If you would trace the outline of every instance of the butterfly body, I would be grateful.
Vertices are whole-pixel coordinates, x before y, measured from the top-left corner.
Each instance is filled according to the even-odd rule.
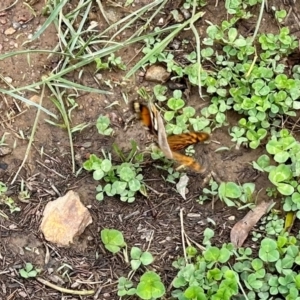
[[[204,132],[191,132],[175,135],[171,135],[166,138],[167,146],[167,150],[165,145],[162,145],[161,139],[161,135],[165,135],[165,130],[162,123],[159,129],[159,118],[161,119],[160,113],[156,108],[151,102],[147,105],[142,104],[138,102],[133,102],[133,108],[141,122],[150,132],[158,137],[158,143],[161,149],[167,158],[171,158],[183,165],[197,172],[202,172],[206,169],[191,157],[184,155],[180,153],[176,152],[196,143],[205,141],[209,139],[209,134]]]

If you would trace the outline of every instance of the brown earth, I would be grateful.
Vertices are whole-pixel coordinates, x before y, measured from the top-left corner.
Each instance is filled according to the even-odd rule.
[[[255,182],[260,201],[266,198],[265,189],[271,185],[266,177],[252,169],[251,162],[263,153],[262,147],[254,151],[246,148],[235,149],[228,132],[228,128],[216,129],[212,135],[212,141],[208,144],[196,146],[196,157],[208,164],[208,172],[202,175],[190,174],[189,191],[186,201],[177,193],[174,186],[163,179],[166,173],[155,167],[155,163],[148,158],[143,169],[144,181],[152,188],[148,191],[149,199],[139,195],[133,204],[123,203],[117,199],[106,197],[102,203],[95,200],[95,188],[97,184],[89,173],[82,170],[78,176],[73,176],[67,132],[44,121],[50,117],[43,113],[40,117],[34,143],[26,163],[15,182],[11,183],[24,157],[36,112],[35,107],[28,108],[23,103],[1,94],[0,109],[0,136],[6,133],[6,142],[11,149],[15,145],[12,153],[1,158],[1,163],[5,165],[0,173],[0,179],[8,185],[9,192],[22,211],[11,214],[4,204],[0,209],[9,216],[8,220],[0,217],[0,299],[116,299],[117,279],[128,274],[130,268],[118,254],[114,256],[105,250],[99,238],[100,229],[112,227],[123,232],[127,245],[148,249],[155,256],[155,263],[150,266],[160,274],[167,288],[176,274],[171,265],[174,260],[183,254],[179,213],[183,208],[184,218],[184,229],[189,237],[201,244],[203,232],[207,226],[215,230],[214,242],[218,245],[229,240],[230,229],[246,212],[226,207],[221,202],[201,204],[196,201],[201,193],[205,176],[212,170],[221,181]],[[109,115],[115,132],[114,137],[104,137],[98,134],[94,125],[74,135],[75,152],[79,158],[77,167],[91,152],[101,156],[101,149],[111,152],[113,142],[127,152],[131,140],[137,141],[143,151],[147,136],[141,126],[132,121],[125,131],[125,122],[132,114],[122,96],[124,92],[130,101],[137,98],[136,90],[142,85],[148,88],[153,86],[137,75],[125,82],[121,70],[103,73],[106,80],[110,79],[113,86],[112,95],[81,94],[75,99],[80,107],[72,112],[72,125],[88,122],[94,124],[100,113]],[[80,193],[82,201],[88,207],[93,218],[93,222],[70,249],[59,248],[45,241],[39,229],[45,204],[72,189]],[[40,38],[32,43],[23,44],[45,20],[41,13],[43,0],[32,4],[37,16],[34,16],[26,4],[20,1],[5,11],[14,1],[2,0],[0,4],[0,54],[25,49],[53,49],[58,42],[56,29],[51,25]],[[30,58],[26,55],[19,55],[0,61],[1,76],[11,78],[13,87],[21,87],[38,81],[56,66],[56,59],[43,54],[31,54]],[[18,272],[25,262],[30,262],[43,270],[42,275],[53,283],[68,288],[97,290],[97,297],[64,296],[34,280],[23,280]],[[224,2],[220,1],[217,5],[210,3],[204,7],[205,17],[196,24],[197,28],[204,33],[207,25],[205,19],[215,23],[227,18]],[[142,45],[135,45],[119,52],[124,62],[131,66],[142,56],[136,55]],[[277,32],[278,28],[271,12],[265,12],[260,32]],[[197,89],[193,87],[188,104],[198,111],[208,103],[201,101],[197,95]],[[100,88],[92,77],[93,72],[86,69],[80,83],[97,88],[109,89],[103,84]],[[29,203],[22,203],[17,198],[22,178],[31,195]],[[105,10],[118,17],[126,16],[127,10],[104,3]],[[239,30],[246,35],[254,31],[255,21],[240,21]],[[295,5],[288,20],[292,33],[300,35],[300,27],[292,14],[298,10]],[[52,112],[57,113],[47,93],[43,105]],[[279,1],[268,1],[269,7],[273,5],[289,10],[290,6]],[[105,23],[95,2],[94,10],[97,20],[105,28]],[[177,36],[179,40],[185,38],[193,41],[193,35],[189,30]],[[229,126],[235,125],[239,116],[228,114]],[[230,151],[215,152],[221,146],[232,147]],[[4,32],[14,26],[18,29],[10,36]],[[167,15],[173,4],[169,3],[164,10]],[[28,98],[33,96],[33,92],[27,91],[23,95]],[[9,88],[1,79],[0,88]],[[248,238],[246,246],[255,247]],[[136,8],[150,1],[140,1]],[[72,6],[75,1],[71,0],[67,5]],[[116,101],[118,105],[108,106]],[[74,78],[79,74],[74,71]],[[209,223],[210,218],[215,224]]]

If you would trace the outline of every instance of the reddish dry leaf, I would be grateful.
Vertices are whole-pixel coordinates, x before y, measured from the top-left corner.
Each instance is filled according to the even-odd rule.
[[[267,212],[269,208],[273,203],[273,201],[269,202],[262,202],[258,205],[252,210],[249,211],[244,218],[237,222],[232,229],[230,235],[231,241],[236,248],[241,247],[248,236],[248,235],[251,230],[257,223],[263,215]]]

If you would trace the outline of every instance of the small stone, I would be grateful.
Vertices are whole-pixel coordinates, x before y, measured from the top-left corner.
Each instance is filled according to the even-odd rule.
[[[7,155],[11,153],[12,151],[13,150],[9,147],[5,146],[0,146],[0,157],[6,156]]]
[[[151,65],[147,70],[145,75],[145,79],[149,81],[162,83],[167,81],[170,77],[171,72],[167,72],[167,71],[163,66],[157,65]]]
[[[4,77],[4,79],[7,83],[11,84],[13,80],[11,79],[13,78],[6,76],[8,77]]]
[[[31,96],[29,100],[37,104],[40,102],[40,96],[38,95],[33,95],[32,98]]]
[[[17,293],[20,295],[18,296],[21,296],[23,298],[27,298],[27,293],[26,293],[22,291],[21,291]]]
[[[14,29],[19,29],[21,26],[22,25],[18,22],[13,22],[12,24]]]
[[[7,170],[8,166],[9,165],[3,162],[0,162],[0,170]]]
[[[73,242],[74,237],[79,236],[85,229],[88,225],[92,223],[92,219],[90,214],[88,210],[81,202],[78,194],[73,191],[69,191],[66,195],[48,203],[44,209],[42,222],[40,228],[43,233],[46,240],[56,244],[59,246],[69,246],[69,244]]]
[[[189,10],[182,8],[180,10],[186,20],[190,18],[191,16],[191,14]]]
[[[234,221],[235,220],[235,216],[229,216],[228,219],[230,221]]]
[[[164,25],[164,19],[162,18],[161,17],[158,21],[157,25],[160,26]]]
[[[103,79],[103,75],[99,73],[98,72],[95,76],[98,80],[102,80]]]
[[[4,31],[5,36],[6,35],[11,35],[15,33],[16,31],[17,30],[12,27],[9,28]]]

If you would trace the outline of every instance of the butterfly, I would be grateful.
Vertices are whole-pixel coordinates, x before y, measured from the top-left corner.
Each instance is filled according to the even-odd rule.
[[[191,157],[182,154],[176,151],[181,150],[191,145],[195,144],[199,142],[203,142],[209,139],[209,134],[204,132],[190,132],[181,134],[166,136],[166,134],[161,115],[152,102],[150,102],[146,105],[136,101],[137,102],[133,102],[133,109],[144,126],[153,134],[158,137],[158,144],[160,148],[167,158],[175,160],[183,166],[187,167],[197,172],[204,172],[205,168],[199,164],[196,160]]]

